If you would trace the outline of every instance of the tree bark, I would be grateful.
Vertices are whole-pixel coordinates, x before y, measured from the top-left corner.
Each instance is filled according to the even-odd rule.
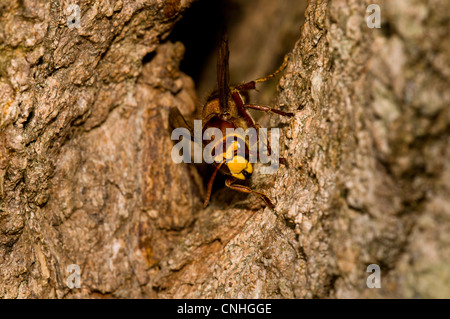
[[[293,119],[265,115],[260,122],[281,129],[280,153],[288,161],[273,175],[261,175],[258,165],[251,182],[252,188],[265,192],[276,204],[274,211],[264,206],[257,197],[238,194],[226,188],[215,191],[210,205],[203,210],[204,178],[193,164],[175,164],[170,157],[172,143],[168,126],[168,109],[175,106],[190,118],[200,108],[193,80],[179,69],[185,46],[167,40],[172,30],[194,1],[186,0],[155,1],[104,0],[99,2],[79,1],[80,27],[72,27],[68,1],[8,1],[0,5],[0,298],[93,298],[113,297],[134,298],[285,298],[450,297],[450,247],[450,120],[448,83],[450,79],[449,1],[404,0],[400,1],[310,0],[305,11],[305,20],[279,84],[274,106],[296,114]],[[373,2],[381,7],[381,28],[368,28],[366,8]],[[381,267],[381,289],[366,286],[369,263]],[[261,73],[273,71],[280,49],[274,45],[273,55],[261,56]],[[240,20],[229,32],[243,35],[237,43],[245,42],[246,33],[235,30],[254,30],[255,20]],[[273,16],[274,22],[281,30],[280,12],[259,1]],[[79,287],[71,285],[75,266],[80,268]],[[234,64],[253,64],[255,53]],[[293,23],[301,24],[294,13]]]

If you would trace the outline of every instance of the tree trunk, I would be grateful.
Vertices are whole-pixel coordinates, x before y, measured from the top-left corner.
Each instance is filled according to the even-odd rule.
[[[76,6],[66,1],[7,1],[0,7],[0,298],[146,297],[151,298],[240,298],[450,297],[450,197],[450,91],[450,47],[448,43],[450,2],[442,0],[363,1],[351,0],[310,0],[305,11],[305,20],[278,87],[273,106],[296,114],[294,118],[265,115],[260,122],[281,129],[280,154],[288,160],[274,175],[262,175],[257,165],[250,187],[266,193],[276,204],[274,211],[264,206],[258,197],[236,193],[226,188],[215,190],[210,205],[203,210],[204,184],[210,176],[202,176],[193,164],[174,164],[170,155],[173,144],[168,127],[168,109],[175,106],[190,119],[200,109],[193,80],[179,69],[185,50],[182,43],[168,41],[174,27],[191,5],[204,6],[206,1],[106,0],[98,2],[78,1],[80,21],[76,16]],[[284,6],[261,0],[247,4],[234,0],[234,5],[242,5],[242,19],[234,21],[230,29],[231,73],[250,65],[235,81],[251,80],[275,69],[287,42],[256,43],[246,55],[242,52],[258,29],[279,31],[266,33],[270,42],[301,27],[297,12],[304,12],[300,2],[286,1]],[[381,9],[381,28],[368,28],[366,8],[375,1]],[[381,275],[381,288],[370,288],[368,264],[378,265]],[[214,66],[197,77],[199,89],[215,81]]]

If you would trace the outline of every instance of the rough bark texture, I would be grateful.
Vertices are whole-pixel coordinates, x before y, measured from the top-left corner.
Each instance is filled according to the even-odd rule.
[[[66,27],[68,1],[8,1],[0,3],[0,298],[152,297],[249,298],[450,297],[450,107],[449,2],[444,0],[360,1],[353,0],[309,1],[301,33],[279,84],[276,105],[297,115],[292,120],[267,115],[261,122],[282,128],[281,150],[288,163],[273,175],[254,174],[251,187],[265,191],[276,204],[275,211],[265,208],[257,197],[241,195],[226,189],[215,191],[210,207],[202,209],[203,181],[194,165],[174,165],[170,156],[172,144],[167,127],[167,108],[176,106],[187,116],[194,114],[198,104],[193,81],[178,69],[185,50],[182,44],[168,42],[169,33],[193,1],[124,1],[77,1],[81,9],[81,28]],[[369,29],[365,23],[366,9],[371,2],[380,3],[382,23],[381,29]],[[369,289],[366,285],[368,264],[380,265],[382,289]],[[66,267],[74,263],[81,267],[81,288],[68,288]],[[280,54],[274,47],[275,54],[263,60],[273,63]],[[246,65],[255,59],[247,56]]]

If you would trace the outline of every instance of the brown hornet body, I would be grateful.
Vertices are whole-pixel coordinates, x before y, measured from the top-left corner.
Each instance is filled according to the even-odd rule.
[[[210,141],[203,142],[203,148],[209,143],[222,143],[219,147],[222,152],[213,155],[215,159],[213,163],[215,169],[209,180],[204,204],[205,208],[209,201],[214,180],[218,171],[228,176],[225,183],[227,187],[240,192],[256,194],[261,197],[270,208],[274,207],[271,201],[264,193],[256,191],[238,182],[247,180],[254,170],[249,160],[249,139],[235,134],[233,136],[227,135],[227,128],[247,130],[249,128],[253,128],[258,132],[259,125],[253,119],[246,109],[254,109],[266,112],[270,112],[284,116],[293,116],[294,114],[277,110],[267,106],[248,103],[248,91],[255,89],[256,83],[263,82],[273,77],[285,67],[287,59],[277,71],[268,76],[242,84],[233,86],[229,86],[229,54],[227,33],[223,33],[222,39],[217,62],[217,73],[218,89],[208,97],[202,111],[202,135],[209,128],[216,128],[222,131],[222,140],[215,140],[214,134]],[[172,108],[170,114],[171,127],[185,127],[192,131],[177,108]],[[245,158],[238,155],[237,148],[245,146]],[[269,143],[265,142],[270,155]],[[226,144],[230,137],[233,141],[229,144]]]

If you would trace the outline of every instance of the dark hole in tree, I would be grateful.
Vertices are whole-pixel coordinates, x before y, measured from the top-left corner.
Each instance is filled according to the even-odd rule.
[[[151,60],[155,57],[156,53],[155,51],[151,52],[150,52],[145,55],[142,60],[142,64],[145,64],[151,62]]]
[[[186,48],[184,58],[180,65],[180,70],[190,76],[196,84],[199,100],[204,103],[205,98],[216,86],[216,58],[222,31],[225,27],[228,31],[230,46],[230,70],[231,84],[241,83],[267,75],[276,70],[282,62],[285,54],[289,52],[300,35],[300,28],[304,21],[304,11],[307,1],[285,0],[279,5],[267,5],[270,1],[260,0],[251,1],[243,0],[200,0],[194,2],[175,26],[169,38],[171,42],[181,41]],[[270,82],[259,85],[258,92],[252,92],[256,95],[252,102],[270,105],[279,77]],[[211,199],[213,202],[215,190],[225,188],[225,176],[217,174]],[[224,191],[220,202],[248,196],[232,191]],[[214,169],[210,164],[198,169],[206,184]],[[268,92],[269,98],[262,99],[264,92]],[[260,112],[255,115],[260,117],[265,115]],[[247,37],[241,35],[245,33]]]
[[[221,33],[225,26],[226,28],[228,12],[233,9],[230,6],[230,2],[225,0],[201,0],[192,4],[183,17],[176,25],[170,36],[171,42],[181,41],[185,46],[186,50],[184,58],[180,66],[181,71],[192,77],[195,82],[197,83],[207,60],[210,55],[216,53]]]

